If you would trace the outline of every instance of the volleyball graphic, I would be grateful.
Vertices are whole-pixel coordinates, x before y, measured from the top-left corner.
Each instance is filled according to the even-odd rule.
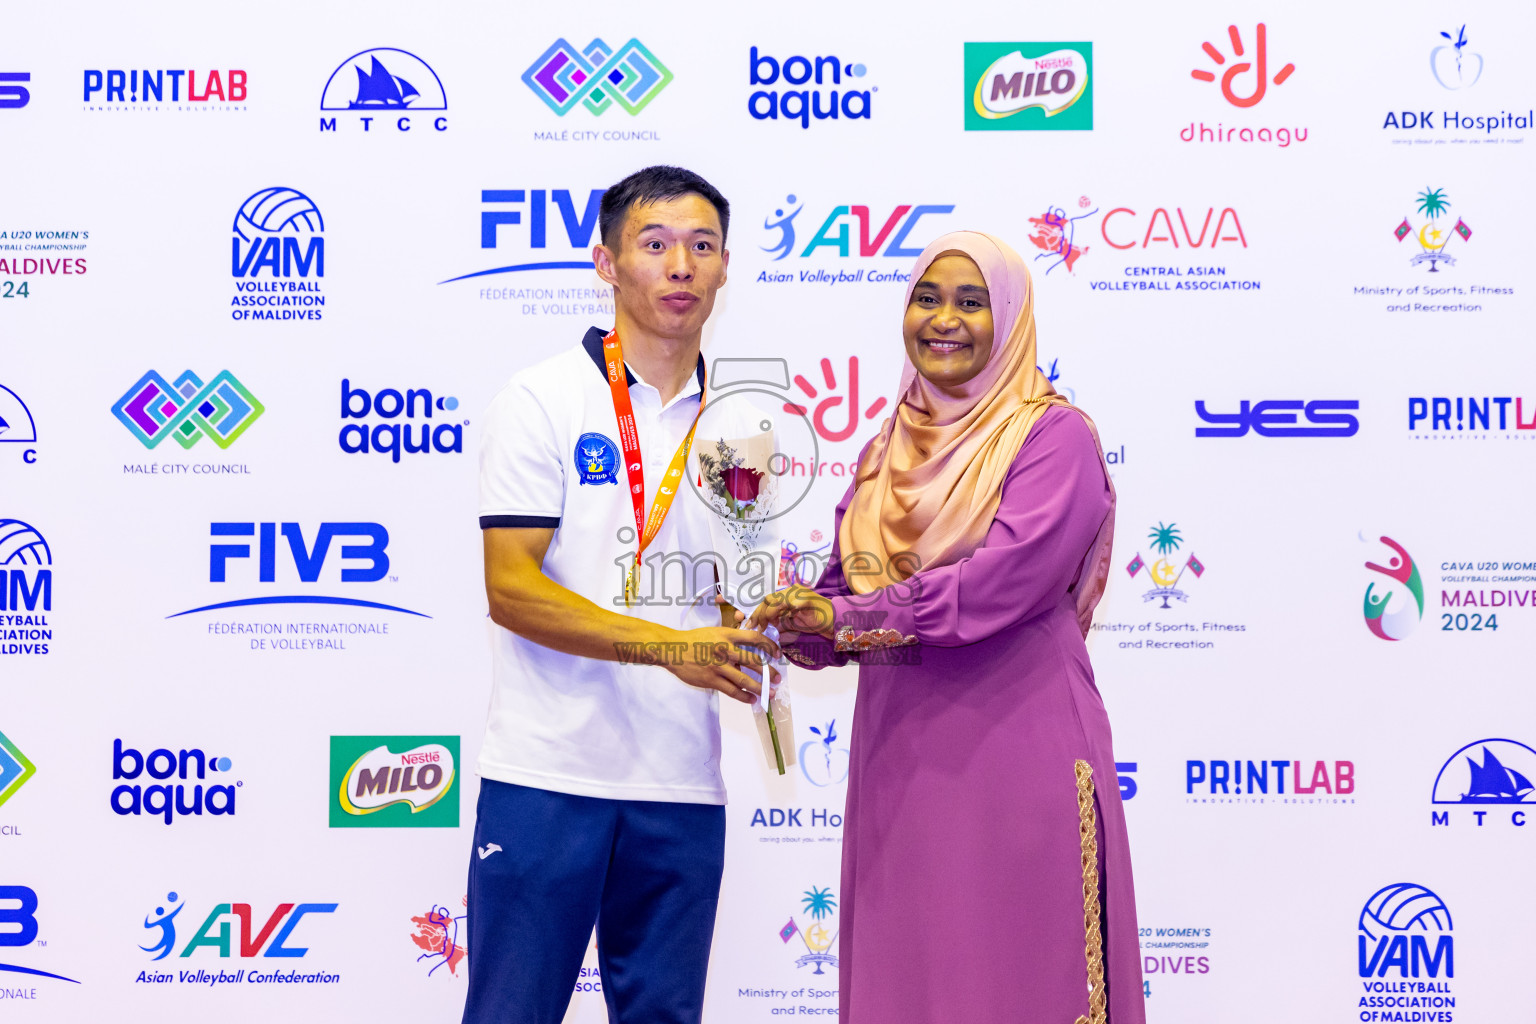
[[[1419,931],[1426,932],[1452,932],[1451,916],[1443,901],[1433,892],[1422,886],[1409,883],[1397,883],[1380,889],[1369,898],[1361,914],[1359,925],[1360,930],[1373,941],[1391,932]]]
[[[37,530],[25,522],[14,519],[0,519],[0,566],[11,565],[51,565],[51,552],[46,541]]]
[[[262,190],[254,194],[243,203],[234,221],[234,231],[243,241],[250,241],[257,236],[283,233],[290,234],[304,234],[324,232],[323,219],[316,205],[310,198],[294,189],[283,187],[275,187]]]

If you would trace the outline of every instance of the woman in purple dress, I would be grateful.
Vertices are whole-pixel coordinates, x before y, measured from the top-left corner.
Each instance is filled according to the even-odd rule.
[[[840,1014],[852,1024],[1006,1022],[1142,1024],[1144,1011],[1130,856],[1107,719],[1083,641],[1108,573],[1115,497],[1092,421],[1064,400],[1037,369],[1031,279],[1018,253],[984,233],[957,232],[939,238],[918,260],[909,287],[903,332],[907,359],[897,408],[861,456],[854,482],[836,509],[836,541],[828,567],[814,588],[793,587],[770,596],[751,616],[751,626],[778,625],[792,659],[811,666],[860,662],[845,821],[842,875]]]

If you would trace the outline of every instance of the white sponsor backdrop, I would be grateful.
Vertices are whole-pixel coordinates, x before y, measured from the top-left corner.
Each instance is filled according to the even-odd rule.
[[[0,884],[32,890],[1,903],[0,962],[75,980],[0,971],[0,1007],[18,1019],[269,1020],[458,1019],[466,966],[443,941],[462,909],[489,672],[474,499],[480,413],[509,374],[611,322],[611,302],[590,270],[520,270],[449,281],[490,268],[585,259],[588,195],[649,162],[684,163],[731,198],[731,275],[707,334],[708,357],[780,356],[821,437],[822,470],[777,539],[808,552],[826,544],[848,464],[888,411],[899,368],[903,256],[885,254],[961,226],[999,233],[1033,262],[1042,363],[1099,423],[1120,495],[1115,571],[1090,645],[1124,765],[1150,1020],[1517,1020],[1529,1015],[1533,934],[1529,803],[1536,731],[1528,670],[1536,624],[1532,563],[1531,144],[1536,68],[1523,56],[1536,21],[1528,5],[1184,4],[1174,13],[1118,2],[1088,13],[987,4],[965,12],[906,2],[874,9],[791,3],[739,12],[592,3],[577,11],[525,5],[273,4],[240,10],[161,2],[131,8],[66,2],[8,10],[0,50],[8,106],[0,106],[0,386],[0,512],[47,539],[49,567],[6,549],[7,636],[0,640],[0,765],[37,767],[0,805]],[[796,675],[795,717],[808,769],[766,775],[747,713],[725,707],[729,854],[705,1016],[731,1022],[835,1010],[838,969],[803,956],[835,944],[840,828],[855,672]],[[457,828],[329,828],[331,736],[461,736]],[[966,43],[1019,43],[1027,57],[1091,42],[1090,88],[1091,130],[967,130]],[[226,370],[264,411],[224,450],[209,429],[188,449],[162,429],[151,449],[112,411],[150,370],[174,386],[188,369],[206,386]],[[234,814],[116,814],[113,743],[140,751],[198,749],[231,763],[197,785],[236,785]],[[642,109],[556,112],[521,77],[559,39],[581,52],[595,38],[667,81]],[[229,247],[242,203],[277,186],[308,197],[324,233],[288,229],[291,259],[323,236],[324,272],[234,276]],[[443,452],[344,452],[341,411],[342,379],[365,391],[430,389]],[[775,61],[836,56],[843,96],[835,119],[754,119],[750,75],[752,47]],[[1424,606],[1400,641],[1373,636],[1361,612],[1368,583],[1395,614],[1415,603],[1409,586],[1364,566],[1391,558],[1389,535],[1416,563]],[[361,65],[377,95],[415,93],[406,114],[320,109],[326,81]],[[1306,411],[1252,408],[1264,402],[1345,402],[1342,437],[1282,437]],[[1268,86],[1250,107],[1223,98],[1220,76],[1258,58],[1261,21]],[[1415,908],[1359,930],[1366,901],[1395,882],[1425,887]],[[326,595],[390,607],[265,604],[175,613],[272,595]],[[1249,408],[1244,437],[1196,437],[1198,401],[1212,418]],[[115,96],[112,70],[162,72],[163,99],[146,102],[132,73]],[[604,1019],[595,970],[569,1019]],[[236,295],[325,300],[322,305],[231,306]],[[320,319],[236,319],[241,308],[322,313]],[[173,947],[157,961],[161,917],[180,905]],[[1476,806],[1431,803],[1442,765],[1449,799],[1483,794]],[[275,970],[337,980],[253,982]],[[1240,101],[1255,93],[1250,67],[1231,86]],[[213,536],[212,523],[249,524],[249,535]],[[1412,959],[1451,947],[1454,965]],[[239,292],[248,283],[319,289]]]

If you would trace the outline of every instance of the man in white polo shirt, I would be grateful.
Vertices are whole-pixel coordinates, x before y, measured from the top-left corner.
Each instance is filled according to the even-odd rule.
[[[612,1022],[699,1022],[725,849],[717,693],[749,704],[760,687],[741,667],[761,672],[761,659],[736,645],[773,646],[757,633],[725,627],[713,600],[698,598],[698,581],[664,573],[665,554],[705,555],[713,547],[709,509],[686,490],[688,452],[705,397],[701,333],[726,274],[729,204],[706,180],[679,167],[650,167],[626,178],[603,194],[594,266],[615,293],[615,330],[590,329],[581,344],[516,374],[489,408],[481,452],[481,508],[487,593],[494,624],[492,697],[479,765],[482,778],[468,893],[470,968],[465,1024],[559,1024],[566,1011],[595,922],[602,988]]]

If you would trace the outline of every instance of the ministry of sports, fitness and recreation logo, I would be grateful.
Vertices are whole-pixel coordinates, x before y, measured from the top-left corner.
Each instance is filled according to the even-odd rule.
[[[1426,189],[1417,195],[1417,213],[1423,217],[1423,223],[1416,230],[1406,215],[1394,230],[1394,236],[1400,242],[1412,234],[1422,250],[1411,257],[1410,264],[1414,266],[1428,262],[1430,272],[1438,272],[1440,263],[1453,267],[1457,260],[1445,252],[1454,237],[1468,243],[1473,231],[1459,216],[1453,226],[1447,226],[1442,217],[1447,218],[1451,203],[1444,189]]]
[[[363,132],[372,132],[375,120],[386,131],[407,132],[413,129],[412,114],[418,112],[441,112],[447,110],[446,92],[436,73],[424,60],[409,52],[398,48],[380,47],[354,54],[333,71],[323,90],[320,110],[355,115],[356,123]],[[338,117],[320,118],[320,131],[336,132]],[[430,119],[431,128],[439,132],[447,130],[447,117],[440,115]]]
[[[580,436],[574,448],[574,461],[580,484],[618,484],[619,453],[618,446],[610,439],[601,433],[589,432]]]
[[[1426,887],[1412,883],[1397,883],[1381,888],[1368,899],[1358,918],[1358,974],[1361,979],[1384,978],[1394,975],[1401,978],[1443,978],[1448,980],[1404,987],[1399,983],[1368,983],[1360,1007],[1397,1007],[1412,1005],[1425,1008],[1455,1004],[1453,1000],[1436,997],[1450,995],[1449,981],[1455,975],[1453,924],[1449,910],[1441,898]],[[1405,1016],[1361,1011],[1361,1021],[1385,1021],[1411,1018]],[[1406,992],[1423,993],[1413,1005],[1393,996],[1379,997],[1369,993]]]
[[[4,385],[0,385],[0,446],[11,444],[26,446],[20,451],[21,461],[27,464],[35,464],[37,457],[36,445],[38,438],[36,423],[26,404],[17,393]]]
[[[1092,130],[1093,124],[1092,42],[1050,42],[1016,43],[966,42],[964,51],[965,97],[964,126],[966,130]]]
[[[1432,791],[1432,804],[1460,807],[1460,812],[1437,809],[1431,811],[1431,826],[1485,827],[1486,819],[1492,814],[1494,826],[1522,828],[1527,826],[1529,813],[1536,808],[1536,749],[1518,741],[1504,738],[1487,738],[1464,745],[1449,757],[1436,775]],[[1502,820],[1507,809],[1508,820]]]
[[[1143,595],[1143,601],[1161,600],[1160,609],[1170,609],[1170,598],[1187,603],[1188,595],[1178,588],[1185,571],[1192,572],[1197,579],[1203,575],[1205,567],[1192,550],[1182,563],[1178,563],[1178,552],[1184,541],[1176,523],[1165,524],[1160,521],[1148,534],[1152,549],[1158,557],[1149,567],[1139,552],[1126,568],[1129,575],[1134,578],[1145,568],[1154,587]]]
[[[804,892],[801,902],[803,913],[809,917],[809,924],[803,928],[792,915],[779,932],[779,936],[786,945],[798,936],[807,952],[795,960],[796,967],[812,965],[816,975],[824,974],[824,967],[838,968],[838,958],[830,952],[837,942],[839,932],[835,923],[837,902],[831,888],[814,887]]]
[[[655,55],[634,37],[614,51],[602,39],[595,39],[579,50],[562,37],[554,42],[521,76],[524,83],[557,114],[563,116],[580,104],[599,117],[617,105],[631,115],[639,114],[673,79],[672,73]]]
[[[236,320],[295,320],[320,321],[325,301],[319,282],[325,275],[325,224],[316,203],[306,195],[287,186],[261,189],[243,202],[234,219],[231,243],[231,271],[238,289],[231,302],[231,317]]]
[[[1383,640],[1395,641],[1405,639],[1418,626],[1424,612],[1424,589],[1418,567],[1404,547],[1388,537],[1382,536],[1379,540],[1395,552],[1385,566],[1371,562],[1365,562],[1365,568],[1379,575],[1371,577],[1364,596],[1364,620],[1372,634]]]
[[[265,411],[258,399],[228,370],[221,371],[206,383],[192,370],[185,371],[171,384],[158,371],[150,370],[122,395],[112,409],[115,416],[146,448],[152,449],[168,438],[172,438],[185,449],[190,450],[205,436],[221,449],[228,449]]]
[[[329,827],[459,827],[458,765],[459,736],[331,736],[330,748]]]
[[[0,805],[4,805],[36,772],[35,766],[6,734],[0,733]]]

